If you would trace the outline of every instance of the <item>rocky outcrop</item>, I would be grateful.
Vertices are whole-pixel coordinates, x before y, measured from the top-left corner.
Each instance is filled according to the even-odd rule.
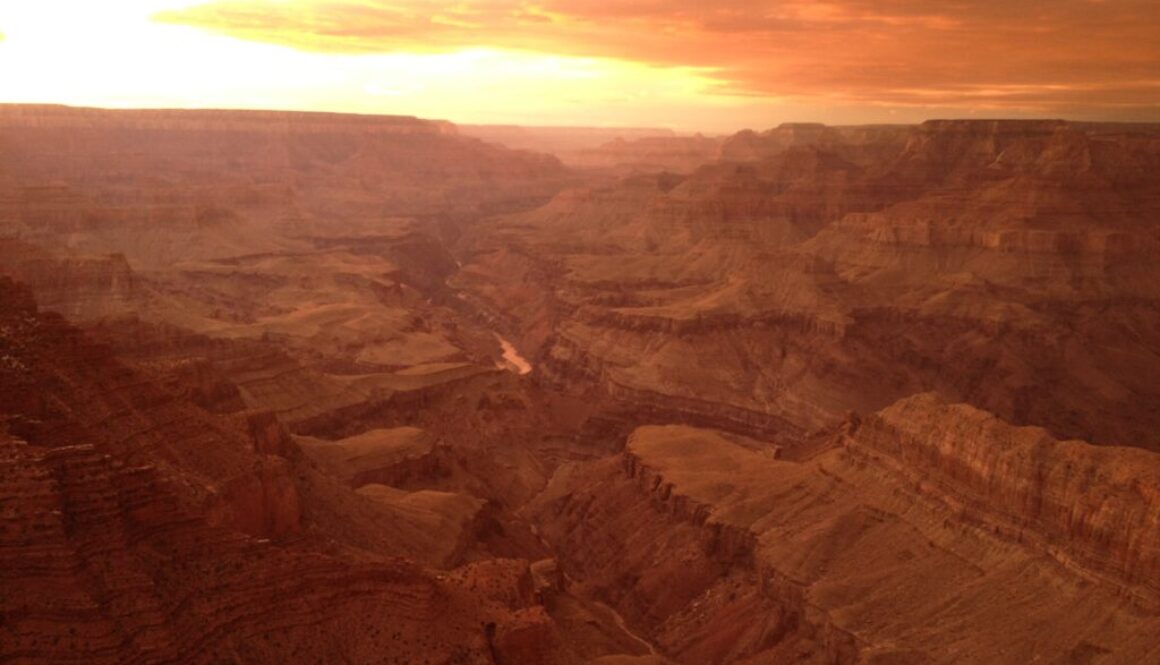
[[[363,661],[371,655],[413,662],[423,659],[477,663],[494,662],[482,625],[493,623],[508,631],[524,624],[517,614],[526,606],[500,604],[400,561],[357,562],[332,555],[282,548],[207,524],[196,515],[182,512],[156,468],[126,466],[86,445],[42,449],[0,434],[0,482],[4,487],[0,520],[0,575],[4,591],[0,596],[0,656],[5,662],[106,663],[220,662],[224,657],[240,662],[304,662],[335,659]],[[498,653],[514,657],[502,642]]]
[[[905,146],[911,128],[900,125],[833,127],[818,123],[783,123],[777,127],[761,132],[745,130],[726,138],[719,150],[718,157],[721,161],[734,162],[753,162],[773,158],[795,146],[822,146],[827,149],[839,151],[846,158],[859,163],[869,163],[894,154]]]
[[[335,441],[327,441],[306,437],[299,437],[298,442],[308,456],[331,469],[333,473],[357,488],[372,483],[394,486],[402,486],[415,479],[430,478],[440,474],[439,457],[435,449],[437,443],[430,434],[416,427],[401,427],[393,429],[376,429]]]
[[[584,149],[573,155],[565,156],[568,164],[580,167],[612,169],[621,174],[662,172],[688,173],[716,159],[724,139],[720,137],[706,137],[699,134],[694,136],[668,136],[644,137],[628,140],[621,137],[597,147]]]
[[[413,531],[407,538],[415,545],[422,545],[429,553],[426,559],[441,567],[451,567],[462,563],[470,551],[475,551],[482,531],[487,527],[488,519],[485,501],[469,495],[427,490],[409,492],[380,484],[365,484],[358,488],[358,494],[370,498],[380,505],[398,529],[405,524]]]
[[[582,580],[597,596],[617,609],[637,634],[649,638],[661,652],[679,662],[713,663],[743,661],[757,657],[769,660],[828,663],[854,662],[850,636],[825,625],[825,616],[807,616],[808,603],[800,588],[790,584],[775,594],[773,582],[762,582],[755,570],[756,536],[748,529],[723,522],[714,515],[714,506],[683,491],[670,476],[634,451],[631,442],[621,459],[571,471],[566,479],[555,481],[535,504],[539,529],[560,552],[560,566],[570,578]]]
[[[213,526],[221,525],[256,537],[267,538],[282,537],[300,531],[302,515],[301,499],[296,486],[289,474],[290,469],[273,466],[230,479],[217,488],[206,513],[206,521]]]
[[[53,254],[34,245],[11,238],[0,238],[0,272],[29,286],[33,291],[41,307],[61,314],[71,319],[84,320],[127,314],[140,306],[143,293],[138,278],[122,254],[113,254],[98,256],[87,255]]]
[[[961,404],[949,405],[930,393],[906,399],[876,414],[860,419],[847,436],[848,446],[889,462],[922,492],[954,506],[962,520],[1040,550],[1065,565],[1102,582],[1116,584],[1153,611],[1160,611],[1160,464],[1158,453],[1119,447],[1095,447],[1081,441],[1059,441],[1040,428],[1012,426],[983,411]]]
[[[622,479],[598,480],[608,467],[572,471],[536,503],[541,532],[558,546],[564,571],[589,583],[672,656],[691,662],[730,662],[759,654],[774,659],[796,652],[830,664],[900,658],[904,662],[956,662],[968,654],[995,662],[1023,663],[1031,652],[1063,660],[1097,648],[1113,662],[1132,662],[1154,651],[1154,641],[1140,637],[1160,623],[1155,593],[1157,460],[1154,452],[1051,440],[1041,430],[1014,427],[965,405],[949,405],[930,395],[919,395],[846,425],[836,439],[840,445],[806,462],[780,461],[757,443],[733,440],[716,432],[676,426],[640,428],[630,436],[621,460]],[[1075,626],[1076,612],[1131,623],[1113,639],[1105,628]],[[713,639],[716,630],[735,631],[728,647]]]

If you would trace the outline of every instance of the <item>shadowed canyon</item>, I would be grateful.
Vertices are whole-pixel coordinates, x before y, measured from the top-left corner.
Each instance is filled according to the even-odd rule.
[[[406,117],[251,111],[115,111],[57,106],[0,105],[0,663],[338,663],[686,665],[1160,664],[1160,125],[1024,120],[931,120],[918,125],[789,125],[710,138],[662,131],[470,126]]]

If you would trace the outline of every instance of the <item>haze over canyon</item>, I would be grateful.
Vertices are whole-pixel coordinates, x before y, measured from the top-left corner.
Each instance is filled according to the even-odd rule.
[[[1160,664],[1160,123],[980,119],[833,126],[800,122],[713,136],[652,129],[464,124],[406,116],[231,110],[119,110],[0,103],[0,663],[339,663],[691,665]],[[237,7],[222,2],[217,11],[170,18],[237,26]]]

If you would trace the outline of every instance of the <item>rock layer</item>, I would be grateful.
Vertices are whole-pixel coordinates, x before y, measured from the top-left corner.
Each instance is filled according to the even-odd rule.
[[[844,427],[829,450],[806,462],[778,461],[769,449],[710,430],[673,426],[640,428],[629,437],[617,479],[606,465],[575,470],[544,495],[536,513],[541,529],[563,554],[564,571],[585,579],[668,652],[684,662],[965,662],[1066,662],[1087,653],[1101,653],[1107,662],[1141,662],[1155,656],[1159,646],[1152,637],[1160,619],[1156,600],[1158,455],[1141,450],[1056,441],[1039,429],[1014,427],[966,405],[949,405],[930,395],[919,395]]]
[[[1075,124],[1058,121],[938,121],[911,128],[782,127],[764,134],[742,133],[725,142],[724,159],[685,176],[637,176],[617,183],[566,192],[538,210],[497,219],[466,239],[472,258],[452,281],[494,311],[505,312],[522,348],[540,350],[533,362],[551,385],[621,397],[631,407],[638,394],[677,404],[720,403],[720,427],[732,427],[738,409],[791,427],[769,426],[765,435],[801,441],[804,433],[836,425],[847,411],[871,412],[913,392],[932,391],[976,405],[1015,423],[1042,425],[1058,436],[1157,449],[1155,372],[1160,371],[1156,264],[1160,243],[1153,220],[1160,209],[1160,189],[1145,175],[1159,166],[1156,127]],[[705,408],[697,405],[688,415],[703,424]]]

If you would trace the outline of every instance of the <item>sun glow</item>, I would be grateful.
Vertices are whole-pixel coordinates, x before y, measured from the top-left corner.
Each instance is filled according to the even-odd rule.
[[[713,131],[768,127],[791,119],[832,123],[911,122],[937,116],[1051,116],[1078,119],[1155,120],[1160,104],[1160,50],[1149,27],[1160,14],[1160,5],[1139,0],[1098,7],[1084,0],[1059,0],[1032,16],[997,0],[952,6],[900,3],[891,14],[870,11],[862,0],[831,0],[826,3],[728,0],[702,5],[681,0],[658,0],[649,3],[497,0],[440,4],[419,0],[1,0],[0,5],[0,102],[53,103],[115,107],[251,108],[401,114],[476,123],[668,126]]]
[[[245,41],[150,19],[158,11],[193,4],[187,0],[141,0],[111,3],[41,1],[0,6],[0,27],[7,38],[0,42],[0,101],[28,103],[47,102],[108,107],[266,108],[419,115],[468,122],[522,122],[532,124],[573,122],[578,108],[589,108],[588,125],[654,121],[665,107],[703,103],[715,82],[700,69],[675,67],[662,68],[604,58],[567,57],[492,48],[474,48],[444,53],[333,54],[299,51],[289,47]]]

